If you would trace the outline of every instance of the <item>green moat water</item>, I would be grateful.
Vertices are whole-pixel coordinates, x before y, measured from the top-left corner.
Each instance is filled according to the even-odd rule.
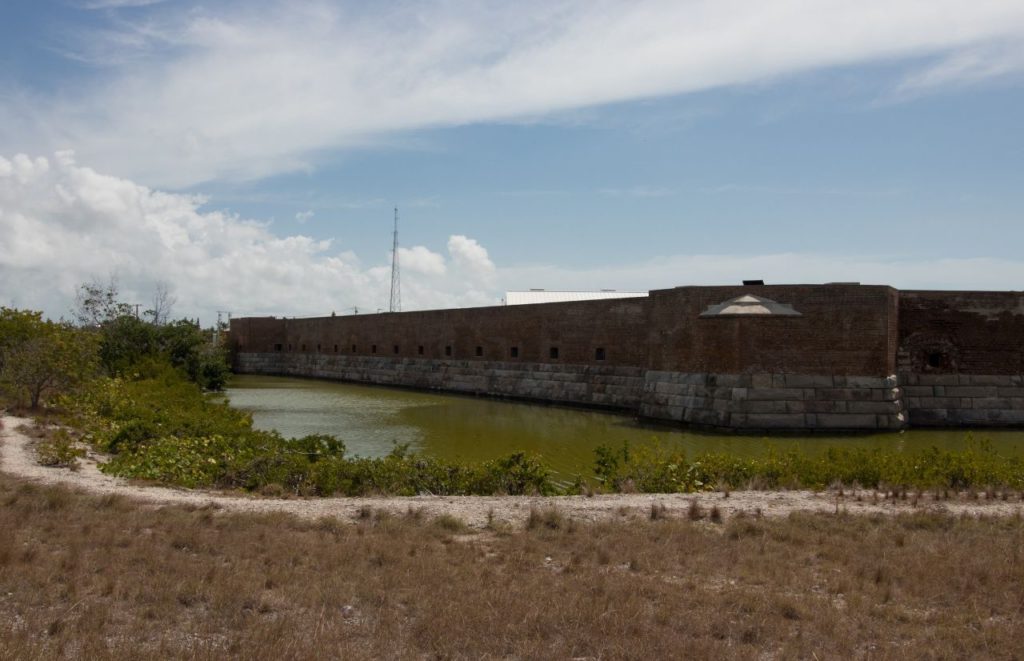
[[[672,427],[642,424],[627,415],[569,408],[306,379],[241,375],[233,378],[227,393],[232,405],[252,413],[256,428],[277,431],[289,438],[315,433],[333,434],[344,440],[350,454],[374,458],[387,454],[395,443],[407,443],[414,450],[439,458],[467,461],[488,460],[518,451],[539,454],[555,472],[566,478],[576,474],[591,475],[595,447],[605,444],[647,445],[657,443],[667,447],[685,449],[689,457],[707,451],[720,451],[750,457],[766,453],[770,445],[781,451],[795,448],[815,452],[831,446],[894,447],[907,450],[962,447],[969,432],[979,439],[989,439],[1000,454],[1024,455],[1024,430],[917,430],[869,435],[748,436],[715,434]]]

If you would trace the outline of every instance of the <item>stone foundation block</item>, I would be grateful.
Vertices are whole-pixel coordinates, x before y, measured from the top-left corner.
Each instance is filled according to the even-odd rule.
[[[816,417],[818,427],[828,429],[872,429],[877,428],[877,418],[875,414],[853,413],[839,413],[835,414],[817,414]]]
[[[866,413],[887,414],[899,412],[900,406],[898,402],[870,402],[852,401],[847,404],[847,411],[850,413]]]
[[[745,422],[746,427],[758,429],[802,429],[805,424],[805,418],[803,413],[776,413],[772,414],[750,413],[746,415]]]
[[[833,376],[800,375],[798,374],[787,374],[785,377],[785,386],[791,388],[830,388],[834,386]]]
[[[803,390],[792,388],[773,388],[769,389],[753,388],[747,389],[747,400],[798,400],[803,399],[804,395]]]
[[[996,386],[947,386],[944,390],[945,395],[951,397],[966,397],[970,398],[993,397],[999,396]]]

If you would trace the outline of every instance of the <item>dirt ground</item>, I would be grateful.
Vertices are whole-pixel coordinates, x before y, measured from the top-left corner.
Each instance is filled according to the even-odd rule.
[[[22,480],[43,485],[61,485],[97,495],[117,495],[158,506],[176,504],[252,513],[285,513],[314,520],[326,517],[356,521],[369,510],[401,515],[415,509],[427,517],[452,516],[475,528],[485,528],[492,519],[521,526],[533,510],[555,508],[573,520],[595,522],[651,513],[652,506],[669,516],[686,514],[695,503],[706,512],[716,508],[724,519],[741,513],[758,516],[783,517],[795,512],[844,512],[852,514],[897,514],[932,510],[958,515],[1014,516],[1024,514],[1024,506],[1016,496],[1010,500],[959,497],[938,501],[925,494],[916,498],[912,493],[904,499],[889,499],[874,491],[815,492],[809,491],[740,491],[691,494],[626,494],[544,497],[512,496],[476,496],[352,497],[273,499],[242,494],[141,485],[101,473],[96,465],[102,458],[90,453],[76,470],[44,467],[37,463],[32,439],[18,428],[32,423],[29,419],[5,415],[0,432],[0,470]]]

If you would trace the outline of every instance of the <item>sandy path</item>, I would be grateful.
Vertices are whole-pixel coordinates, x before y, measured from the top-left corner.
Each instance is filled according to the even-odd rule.
[[[848,512],[852,514],[897,514],[927,509],[945,511],[955,514],[1011,516],[1024,513],[1024,504],[1016,502],[959,499],[936,502],[924,499],[916,505],[908,501],[872,503],[871,493],[865,493],[860,501],[852,494],[819,493],[807,491],[737,491],[725,496],[721,493],[685,494],[618,494],[593,496],[526,497],[522,496],[488,497],[483,496],[349,497],[299,499],[272,499],[210,491],[133,485],[124,479],[101,474],[93,455],[82,460],[78,471],[38,465],[31,439],[17,429],[23,424],[31,424],[30,419],[4,416],[0,433],[0,470],[23,480],[46,485],[59,484],[93,494],[116,494],[154,505],[177,505],[209,506],[228,511],[259,513],[283,512],[307,518],[335,517],[344,520],[357,520],[366,507],[399,515],[415,509],[430,517],[446,514],[457,517],[473,527],[485,527],[491,511],[495,520],[522,525],[532,508],[544,509],[554,507],[567,516],[586,521],[648,515],[653,504],[663,505],[668,516],[684,517],[695,499],[706,511],[716,506],[725,517],[740,513],[784,516],[795,511]]]

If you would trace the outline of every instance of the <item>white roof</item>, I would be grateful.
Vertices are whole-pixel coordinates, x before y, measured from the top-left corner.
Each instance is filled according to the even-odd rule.
[[[504,299],[505,305],[514,305],[579,301],[605,299],[648,297],[648,292],[631,292],[611,290],[587,291],[552,291],[540,289],[533,289],[526,291],[507,291]]]

